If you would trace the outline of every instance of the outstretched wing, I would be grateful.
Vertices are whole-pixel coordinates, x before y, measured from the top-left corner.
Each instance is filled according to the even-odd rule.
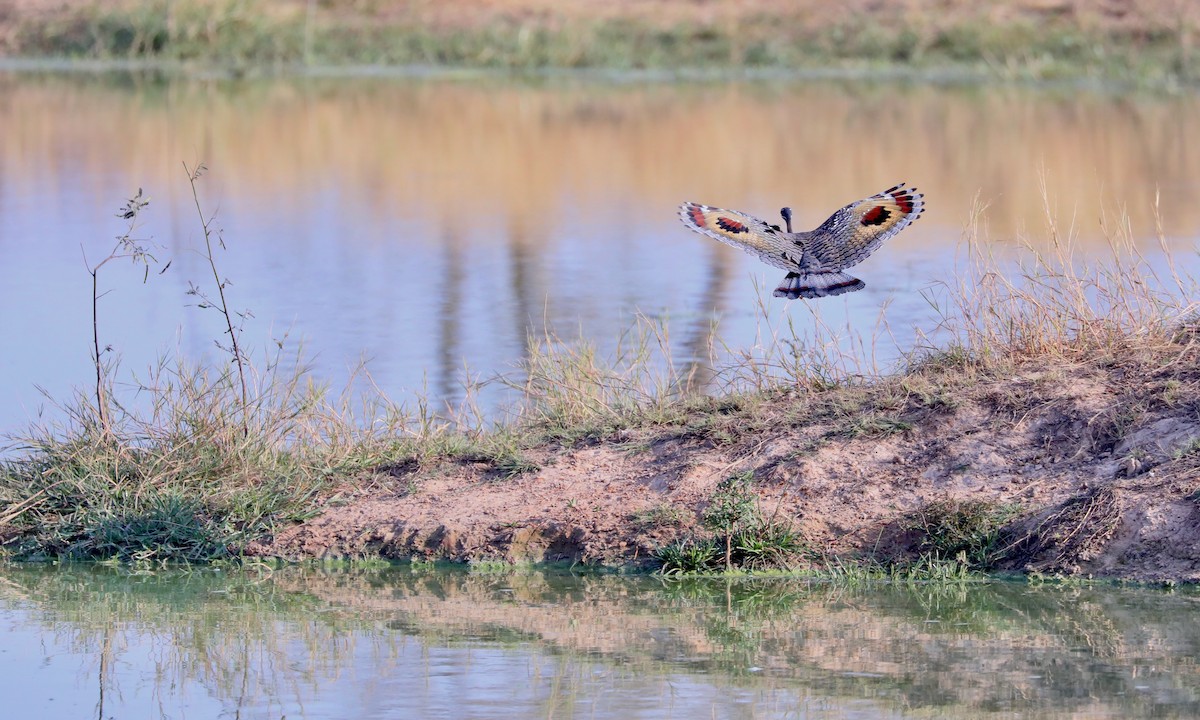
[[[859,263],[880,247],[883,242],[901,231],[924,212],[924,197],[913,188],[906,188],[903,182],[885,191],[846,206],[836,212],[804,240],[806,269],[813,266],[828,271],[841,270]]]
[[[679,206],[679,217],[690,229],[758,256],[761,260],[773,266],[787,270],[797,270],[802,251],[779,226],[769,224],[763,220],[743,213],[690,202],[686,202]]]

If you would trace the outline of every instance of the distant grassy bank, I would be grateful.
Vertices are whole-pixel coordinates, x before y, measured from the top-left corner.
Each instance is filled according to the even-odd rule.
[[[343,0],[260,2],[228,0],[155,0],[145,2],[51,4],[45,0],[22,0],[0,13],[0,54],[10,57],[146,60],[212,66],[234,71],[298,69],[307,66],[387,65],[514,69],[521,71],[556,69],[749,71],[754,70],[949,70],[1009,79],[1092,79],[1167,86],[1193,84],[1200,80],[1200,54],[1194,47],[1200,15],[1189,3],[1132,3],[1120,12],[1099,1],[939,3],[840,3],[824,0],[694,4],[683,0],[608,3],[598,9],[594,3],[515,0],[505,2],[419,3],[391,0],[367,3]]]

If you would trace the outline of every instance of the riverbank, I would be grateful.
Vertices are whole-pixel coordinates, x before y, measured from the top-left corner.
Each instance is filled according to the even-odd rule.
[[[298,462],[281,478],[265,477],[263,467],[208,467],[156,487],[133,475],[81,478],[80,456],[73,465],[47,447],[6,468],[3,548],[12,558],[83,557],[145,561],[251,556],[290,560],[372,558],[479,563],[572,563],[649,570],[663,567],[665,547],[719,541],[704,519],[729,478],[742,478],[759,519],[788,529],[794,538],[772,567],[824,574],[891,572],[950,562],[953,571],[1009,571],[1033,575],[1200,582],[1200,344],[1195,326],[1186,326],[1168,343],[1146,346],[1141,338],[1128,338],[1107,352],[1055,354],[992,365],[947,352],[898,375],[859,384],[795,387],[669,403],[625,422],[575,427],[575,438],[532,426],[475,436],[447,433],[411,442],[398,435],[389,460],[303,473]],[[81,452],[79,437],[57,444],[61,452]],[[70,475],[91,488],[66,488]]]
[[[671,360],[661,323],[643,319],[629,334],[618,357],[601,358],[585,340],[534,339],[525,363],[506,379],[523,397],[511,418],[496,425],[464,412],[455,420],[434,414],[421,398],[407,404],[334,395],[278,353],[258,363],[237,347],[219,368],[166,359],[128,391],[153,400],[140,415],[121,403],[113,366],[98,365],[97,386],[60,405],[67,420],[17,437],[0,470],[0,549],[8,558],[199,562],[244,558],[374,558],[481,563],[566,562],[681,573],[773,569],[830,574],[955,577],[982,571],[1171,582],[1200,582],[1200,341],[1193,279],[1156,271],[1130,246],[1123,221],[1111,225],[1112,256],[1090,259],[1073,255],[1053,222],[1020,264],[997,261],[986,249],[976,216],[966,230],[973,263],[926,296],[942,316],[936,346],[914,349],[903,368],[865,376],[828,334],[778,334],[714,371],[719,383],[698,388],[688,364]]]
[[[423,66],[528,70],[573,69],[740,72],[825,70],[949,72],[958,76],[1045,80],[1084,79],[1166,87],[1195,84],[1200,78],[1200,53],[1195,48],[1200,12],[1189,3],[1111,2],[1088,0],[981,2],[834,3],[827,0],[696,3],[678,0],[609,3],[598,9],[593,3],[522,0],[428,3],[405,0],[366,3],[295,0],[272,3],[233,3],[211,0],[63,4],[46,0],[19,0],[0,12],[0,57],[144,60],[237,73],[345,66]]]
[[[405,462],[347,481],[314,519],[249,544],[248,554],[292,559],[371,556],[468,561],[595,563],[655,567],[662,548],[682,538],[706,534],[702,519],[729,476],[746,477],[762,516],[789,524],[803,541],[786,566],[821,571],[850,567],[907,567],[931,555],[971,564],[977,549],[986,568],[1031,574],[1178,581],[1200,581],[1200,354],[1191,328],[1170,345],[1147,349],[1134,339],[1109,355],[1026,359],[1003,368],[982,366],[950,355],[932,359],[910,372],[865,385],[826,389],[791,388],[680,405],[662,423],[622,428],[571,444],[545,443],[522,451],[522,473],[487,461]]]

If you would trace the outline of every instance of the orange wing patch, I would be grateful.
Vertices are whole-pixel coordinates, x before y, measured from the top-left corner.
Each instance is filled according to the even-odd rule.
[[[745,224],[724,216],[717,217],[716,225],[727,232],[738,234],[739,233],[745,233],[749,232],[749,228]]]
[[[770,225],[761,219],[741,212],[689,202],[679,205],[678,216],[691,229],[726,244],[756,255],[765,263],[790,271],[797,269],[801,249],[794,240],[782,233],[777,226]]]
[[[759,219],[734,211],[693,203],[684,203],[680,208],[680,217],[689,225],[701,232],[723,240],[727,239],[738,244],[751,243],[758,232],[772,232],[771,227]]]
[[[878,230],[884,230],[923,210],[923,205],[920,201],[921,196],[915,193],[915,188],[905,188],[902,183],[859,203],[859,225]]]
[[[889,218],[891,214],[887,208],[882,206],[875,206],[863,214],[860,221],[862,225],[881,225]]]

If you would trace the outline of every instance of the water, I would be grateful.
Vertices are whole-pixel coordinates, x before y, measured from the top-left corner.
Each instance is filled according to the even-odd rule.
[[[11,717],[272,718],[600,718],[1195,717],[1200,711],[1200,597],[1195,592],[990,583],[948,587],[879,585],[851,588],[777,578],[670,582],[648,577],[580,576],[549,572],[483,573],[402,566],[367,570],[161,571],[150,573],[98,566],[6,569],[0,575],[0,686]]]
[[[464,380],[507,371],[528,354],[530,331],[588,338],[607,351],[639,312],[668,322],[670,350],[678,362],[708,358],[710,347],[752,348],[762,332],[759,297],[777,328],[790,316],[801,332],[818,322],[867,335],[868,363],[888,364],[940,319],[922,296],[959,268],[962,230],[976,201],[986,204],[986,235],[1001,247],[1017,236],[1045,237],[1042,184],[1063,227],[1075,224],[1080,253],[1103,252],[1102,215],[1113,225],[1122,209],[1137,243],[1154,256],[1158,247],[1153,209],[1157,193],[1166,243],[1191,258],[1199,230],[1200,102],[1195,95],[1147,97],[1012,87],[958,87],[882,82],[643,83],[602,81],[352,77],[237,81],[0,72],[0,338],[0,432],[17,432],[38,415],[61,416],[38,389],[61,401],[90,383],[91,290],[83,259],[100,260],[125,227],[113,214],[140,186],[152,199],[137,235],[157,242],[162,276],[118,263],[101,271],[100,338],[121,360],[123,382],[172,352],[220,363],[221,318],[185,294],[190,282],[206,282],[199,224],[182,164],[206,164],[200,199],[229,246],[218,258],[234,311],[251,310],[242,343],[259,354],[286,336],[289,354],[301,340],[316,376],[340,389],[364,359],[376,386],[397,401],[425,393],[437,402],[462,398]],[[867,289],[812,305],[770,299],[778,274],[750,257],[685,230],[674,215],[678,202],[691,199],[774,218],[781,205],[794,207],[800,227],[813,227],[838,207],[904,180],[919,187],[929,198],[925,217],[856,269]]]

